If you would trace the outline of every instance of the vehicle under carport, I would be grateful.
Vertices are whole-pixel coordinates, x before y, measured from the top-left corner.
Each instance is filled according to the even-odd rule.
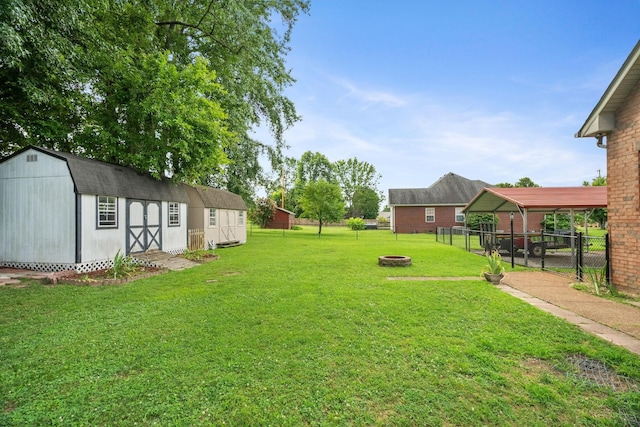
[[[572,238],[555,244],[564,246],[570,242],[572,251],[575,234],[575,213],[590,213],[594,208],[607,208],[607,187],[599,187],[583,186],[579,187],[515,187],[507,188],[497,187],[485,188],[476,195],[463,209],[463,213],[491,213],[495,215],[500,212],[513,213],[519,213],[522,217],[523,230],[514,230],[514,245],[517,237],[522,239],[522,249],[524,253],[524,264],[528,267],[528,256],[532,254],[540,254],[546,249],[550,248],[547,243],[534,245],[529,237],[533,234],[526,229],[527,219],[527,214],[531,212],[539,212],[551,214],[566,213],[570,215],[570,229],[567,235]],[[502,235],[503,240],[509,238],[509,246],[511,246],[511,236]]]

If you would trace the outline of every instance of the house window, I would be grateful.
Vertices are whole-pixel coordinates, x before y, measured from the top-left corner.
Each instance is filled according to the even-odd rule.
[[[465,216],[463,212],[462,211],[463,208],[457,207],[459,208],[455,208],[455,222],[462,223],[465,221]]]
[[[118,228],[117,219],[117,198],[109,196],[97,196],[97,203],[98,219],[97,224],[98,228]]]
[[[428,222],[435,222],[435,208],[425,208],[425,221]]]
[[[209,209],[209,226],[211,227],[215,227],[216,225],[216,209]]]
[[[240,211],[239,214],[239,225],[244,225],[244,211]]]
[[[180,224],[180,216],[179,203],[177,202],[169,202],[169,226],[179,226]]]

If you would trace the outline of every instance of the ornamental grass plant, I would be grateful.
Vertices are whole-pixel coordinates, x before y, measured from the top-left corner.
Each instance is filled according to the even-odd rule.
[[[378,426],[401,425],[625,425],[627,418],[621,408],[640,408],[640,395],[634,388],[618,389],[575,379],[570,362],[578,355],[596,360],[634,384],[640,381],[640,359],[487,284],[476,275],[486,259],[436,242],[433,234],[395,235],[389,231],[369,230],[356,234],[345,228],[326,227],[319,238],[315,226],[293,231],[251,229],[246,245],[218,250],[220,259],[188,269],[116,286],[88,287],[25,282],[26,287],[1,287],[0,297],[0,426],[79,425],[177,425]],[[377,266],[379,255],[407,255],[414,261],[411,267],[390,269]],[[405,280],[389,280],[388,275],[401,276]]]

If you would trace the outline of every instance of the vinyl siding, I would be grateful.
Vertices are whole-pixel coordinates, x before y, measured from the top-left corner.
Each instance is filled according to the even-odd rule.
[[[74,185],[65,162],[32,150],[27,150],[22,153],[2,163],[0,170],[0,233],[0,260],[7,262],[75,263],[75,200]],[[37,155],[37,161],[27,162],[28,155]]]

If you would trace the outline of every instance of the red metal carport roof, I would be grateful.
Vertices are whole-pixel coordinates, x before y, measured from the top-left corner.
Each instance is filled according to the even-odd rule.
[[[576,210],[580,211],[607,207],[607,188],[597,186],[593,187],[587,186],[579,187],[532,187],[502,188],[498,187],[486,188],[477,194],[464,208],[464,212],[515,212],[525,210],[532,212],[547,212]]]

